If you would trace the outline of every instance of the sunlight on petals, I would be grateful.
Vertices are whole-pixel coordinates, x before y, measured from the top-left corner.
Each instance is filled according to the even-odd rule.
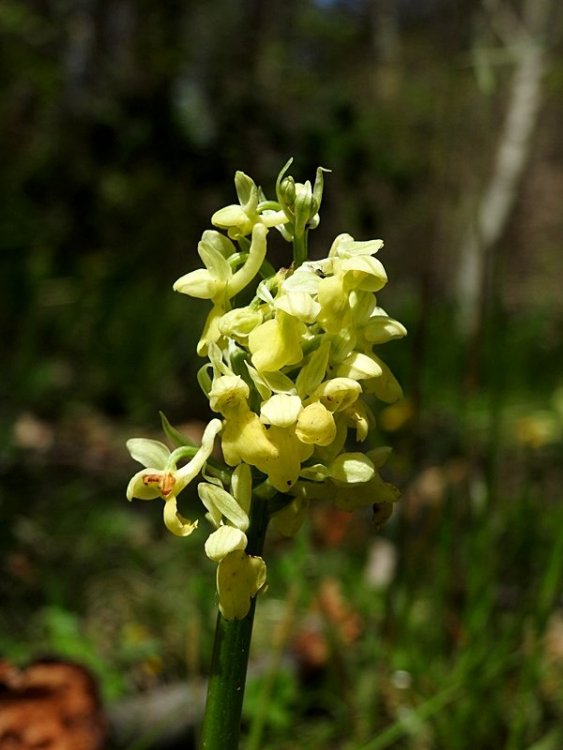
[[[225,619],[242,619],[248,614],[251,604],[251,600],[266,583],[266,565],[263,559],[259,557],[252,557],[240,550],[235,550],[222,559],[217,570],[217,588],[219,596],[219,609]]]

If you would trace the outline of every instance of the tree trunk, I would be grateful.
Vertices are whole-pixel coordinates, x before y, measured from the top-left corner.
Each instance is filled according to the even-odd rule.
[[[505,120],[500,135],[492,174],[479,199],[475,215],[467,229],[461,243],[457,288],[459,324],[462,334],[470,341],[479,335],[487,285],[487,273],[490,257],[505,229],[515,202],[532,146],[532,137],[540,115],[542,78],[545,67],[543,33],[547,23],[552,0],[526,0],[523,23],[518,24],[512,16],[502,16],[508,9],[501,5],[495,9],[496,20],[502,27],[503,35],[512,48],[516,59]]]

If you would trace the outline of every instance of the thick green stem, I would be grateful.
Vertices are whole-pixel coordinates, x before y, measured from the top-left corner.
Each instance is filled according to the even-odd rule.
[[[205,713],[202,731],[202,750],[238,750],[240,725],[256,599],[253,597],[249,613],[241,620],[226,620],[219,612],[217,621]],[[250,525],[247,533],[248,543],[246,550],[248,554],[261,556],[269,518],[266,500],[254,497],[250,512]]]
[[[295,236],[293,240],[294,268],[298,267],[307,260],[308,256],[307,242],[308,238],[308,232],[306,229],[301,237]]]

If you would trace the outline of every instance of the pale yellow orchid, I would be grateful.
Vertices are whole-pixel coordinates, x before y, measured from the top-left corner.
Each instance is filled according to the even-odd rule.
[[[381,240],[356,241],[350,234],[338,234],[324,259],[308,261],[308,231],[318,225],[323,186],[323,169],[318,168],[315,184],[297,182],[287,173],[291,159],[278,174],[275,200],[268,200],[253,180],[241,171],[234,176],[238,202],[224,207],[212,214],[214,229],[204,232],[197,249],[204,266],[178,278],[174,290],[212,303],[196,351],[208,360],[198,373],[198,381],[220,419],[213,419],[205,430],[200,449],[182,447],[171,453],[162,442],[137,440],[127,443],[132,456],[146,467],[130,480],[127,498],[164,499],[164,523],[175,534],[188,537],[198,524],[179,515],[176,496],[201,472],[197,491],[212,530],[205,544],[206,555],[217,564],[217,587],[220,611],[227,620],[247,617],[255,595],[266,586],[266,563],[252,554],[256,518],[274,517],[272,524],[285,536],[298,530],[310,502],[327,501],[347,510],[375,504],[381,510],[377,518],[386,519],[399,492],[378,473],[390,449],[356,450],[366,440],[375,421],[369,402],[369,395],[389,403],[401,397],[401,386],[375,351],[379,345],[406,335],[406,329],[379,307],[375,294],[388,282],[385,269],[375,255],[384,244]],[[274,228],[293,245],[293,256],[277,272],[266,257],[269,228]],[[209,461],[214,442],[219,433],[224,463]],[[238,307],[236,296],[253,284],[255,288]],[[181,442],[169,429],[168,439]]]
[[[171,453],[167,446],[158,441],[145,439],[132,439],[126,442],[131,456],[147,468],[136,473],[129,482],[126,493],[128,500],[135,498],[149,500],[159,497],[164,500],[164,522],[168,529],[177,536],[188,536],[194,531],[198,524],[197,520],[189,521],[177,511],[177,496],[203,469],[213,450],[215,439],[223,427],[220,419],[213,419],[204,430],[200,447],[186,464],[178,470],[175,463],[186,455],[190,449],[181,448]]]
[[[212,224],[227,231],[230,238],[236,239],[247,236],[258,223],[268,227],[278,226],[287,223],[288,219],[283,210],[274,211],[269,209],[261,210],[259,206],[260,196],[260,191],[251,178],[240,170],[235,173],[235,187],[240,204],[231,204],[215,212],[211,219]]]

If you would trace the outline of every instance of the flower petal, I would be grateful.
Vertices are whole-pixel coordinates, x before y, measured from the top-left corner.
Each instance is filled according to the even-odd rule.
[[[300,343],[301,337],[305,331],[305,325],[296,319],[280,310],[274,319],[269,320],[257,327],[250,333],[248,343],[252,356],[252,364],[258,371],[273,372],[280,370],[284,366],[297,363],[302,359],[303,355]]]
[[[268,231],[266,227],[262,224],[256,224],[252,230],[252,237],[251,244],[247,260],[244,264],[232,277],[229,281],[227,287],[227,294],[229,299],[236,295],[252,281],[260,269],[266,255],[267,246],[266,239]]]
[[[261,423],[257,414],[248,410],[228,417],[225,421],[221,440],[223,455],[227,464],[234,466],[243,461],[254,466],[266,459],[277,459],[279,453],[269,439],[265,426]]]
[[[329,467],[329,474],[331,478],[335,483],[349,485],[366,483],[374,477],[375,469],[371,460],[363,453],[356,452],[354,453],[343,453],[336,458]]]
[[[209,396],[211,409],[226,415],[234,411],[238,411],[241,406],[245,405],[250,393],[249,387],[239,375],[223,375],[216,378],[213,382],[212,388]]]
[[[127,441],[126,445],[132,458],[147,468],[161,469],[165,468],[170,455],[170,451],[164,443],[151,439],[135,438]]]
[[[313,299],[311,295],[304,292],[294,291],[289,294],[283,294],[277,297],[274,304],[275,309],[282,310],[288,314],[306,323],[313,323],[316,319],[321,309],[320,304]]]
[[[181,537],[189,536],[197,528],[198,524],[197,519],[192,522],[182,516],[177,509],[177,501],[176,497],[172,495],[165,502],[163,516],[166,527],[175,535]]]
[[[267,400],[263,402],[260,411],[260,419],[265,424],[275,425],[281,427],[288,427],[296,422],[300,412],[303,408],[301,400],[298,396],[285,394],[275,394]]]
[[[359,255],[343,261],[341,268],[345,281],[345,286],[347,290],[356,289],[373,292],[378,291],[386,285],[388,279],[384,267],[378,259],[365,255]]]
[[[232,270],[225,254],[225,248],[221,241],[218,242],[216,237],[223,237],[217,232],[209,231],[204,233],[198,245],[198,252],[212,278],[214,278],[222,287],[232,277]],[[225,240],[231,245],[232,249],[231,254],[236,250],[229,240]]]
[[[315,350],[309,355],[305,364],[300,370],[296,380],[296,387],[299,394],[304,398],[313,392],[318,385],[322,382],[326,374],[329,359],[330,349],[330,341],[325,341]]]
[[[374,361],[381,370],[380,375],[366,381],[365,386],[366,392],[375,394],[377,398],[386,403],[394,403],[403,397],[403,392],[401,386],[389,368],[378,356],[372,355]]]
[[[230,553],[236,550],[244,550],[247,545],[247,537],[241,530],[231,526],[221,526],[209,536],[205,544],[205,551],[207,556],[215,562],[219,562]]]
[[[380,377],[383,373],[381,363],[374,355],[370,356],[360,352],[353,352],[349,356],[344,359],[339,366],[336,373],[338,377],[350,378],[354,380],[360,380],[376,378]]]
[[[373,315],[368,320],[363,331],[366,341],[375,344],[381,344],[394,339],[406,336],[407,332],[406,328],[399,322],[385,315]]]
[[[215,438],[222,429],[222,422],[218,419],[212,419],[208,424],[205,429],[202,437],[201,446],[192,459],[183,467],[177,471],[175,475],[176,479],[175,491],[177,495],[188,483],[192,481],[203,468],[213,451]]]
[[[326,381],[320,385],[313,393],[312,398],[318,400],[332,412],[342,411],[346,409],[356,402],[362,391],[361,385],[355,380],[351,378],[338,377]]]
[[[336,426],[333,415],[324,405],[319,402],[314,402],[303,409],[298,418],[296,429],[296,434],[300,441],[307,444],[326,446],[333,442],[336,436]]]
[[[198,493],[200,498],[215,520],[220,516],[228,519],[235,527],[244,531],[248,528],[249,520],[247,513],[241,508],[237,501],[232,495],[222,488],[216,485],[208,483],[200,483],[198,487]]]
[[[245,463],[240,463],[234,470],[231,477],[231,492],[233,496],[237,501],[242,509],[248,514],[250,508],[252,496],[252,485],[253,487],[252,473],[249,465]]]
[[[348,258],[361,255],[368,256],[375,254],[378,250],[382,248],[384,244],[382,240],[378,239],[363,241],[355,241],[351,235],[347,234],[340,234],[334,240],[329,253],[329,257],[333,257]]]
[[[212,224],[223,229],[228,229],[235,228],[242,235],[246,235],[251,232],[253,224],[251,220],[240,205],[236,204],[231,204],[217,211],[212,215],[211,220]]]
[[[197,269],[184,275],[177,279],[173,286],[173,290],[177,292],[201,299],[212,299],[217,297],[226,286],[226,281],[222,281],[218,276],[212,274],[206,269]]]
[[[219,596],[219,606],[221,613],[225,619],[243,619],[250,611],[251,600],[266,583],[266,565],[262,557],[251,557],[243,551],[235,550],[226,556],[219,564],[217,572],[217,588]]]
[[[127,500],[131,500],[134,498],[148,500],[154,499],[160,496],[160,491],[158,487],[157,477],[162,476],[163,472],[157,472],[150,469],[145,469],[136,473],[129,482],[126,492]],[[155,481],[150,484],[146,484],[145,477],[154,477]]]

